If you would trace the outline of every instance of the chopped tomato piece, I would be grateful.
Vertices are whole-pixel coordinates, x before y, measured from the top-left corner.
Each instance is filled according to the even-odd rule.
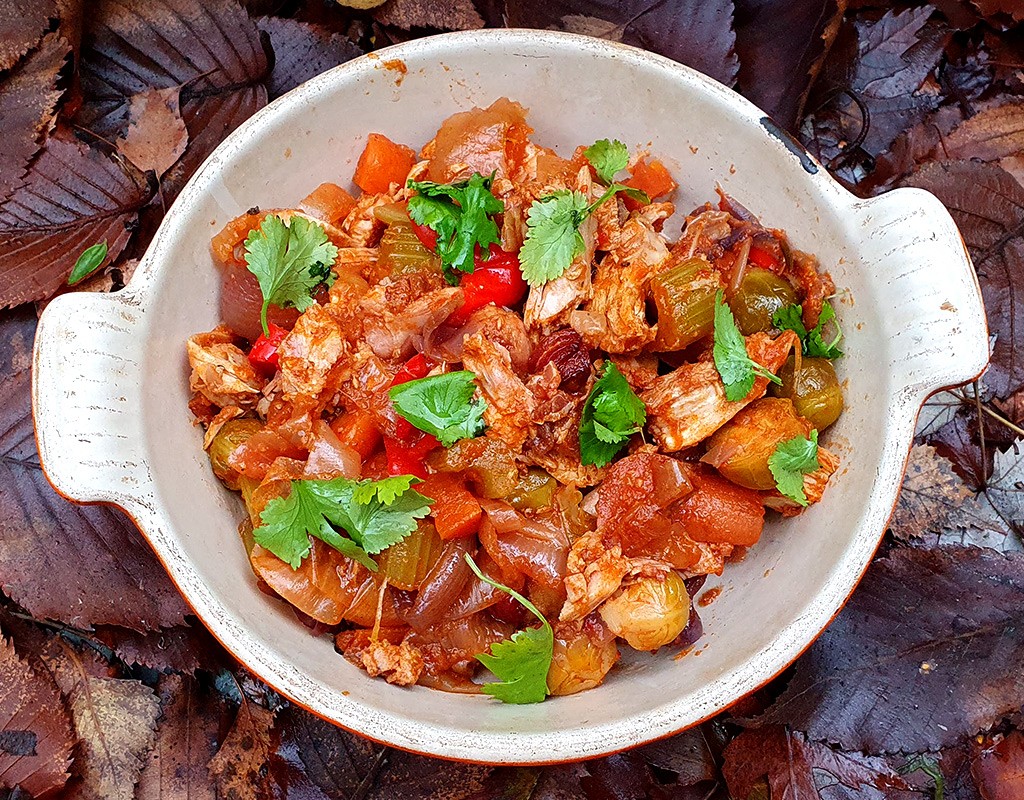
[[[751,546],[757,542],[762,532],[765,511],[761,495],[756,491],[739,486],[719,475],[708,467],[689,469],[689,476],[695,489],[679,503],[673,517],[682,524],[689,536],[696,541],[711,543],[726,543],[741,546]]]
[[[631,177],[623,183],[628,186],[645,192],[652,200],[668,195],[677,188],[677,184],[673,179],[667,168],[658,160],[639,159],[633,167]],[[639,208],[642,204],[623,194],[623,199],[627,207],[631,210]]]
[[[482,516],[482,509],[480,503],[467,489],[464,479],[451,473],[439,473],[430,476],[420,485],[416,487],[419,492],[436,501],[431,507],[431,512],[438,534],[445,540],[474,535],[479,528]]]
[[[387,458],[388,475],[400,475],[409,474],[422,478],[426,478],[425,457],[434,449],[440,445],[437,439],[432,435],[414,430],[413,435],[409,438],[400,439],[384,436],[384,445]]]
[[[248,358],[253,367],[266,374],[271,374],[277,370],[279,365],[279,355],[278,350],[288,331],[272,323],[268,323],[268,333],[262,334],[257,338],[249,352]]]
[[[392,183],[403,185],[415,161],[415,153],[411,148],[391,141],[387,137],[377,133],[369,133],[366,146],[358,162],[352,181],[365,192],[372,194],[387,192]]]
[[[332,225],[336,225],[347,216],[350,211],[355,207],[356,201],[349,192],[336,184],[326,182],[321,184],[301,201],[300,208],[309,215]]]
[[[370,457],[382,440],[381,434],[374,422],[373,413],[359,409],[344,413],[331,422],[330,427],[341,442],[355,450],[364,461]]]

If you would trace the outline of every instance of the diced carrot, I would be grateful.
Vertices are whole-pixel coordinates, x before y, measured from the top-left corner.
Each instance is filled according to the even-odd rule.
[[[416,490],[435,501],[431,508],[431,512],[437,532],[443,540],[447,540],[472,535],[479,529],[482,513],[480,502],[467,490],[464,479],[452,473],[439,473],[428,476],[424,482],[416,486]]]
[[[354,449],[364,461],[370,457],[381,441],[382,437],[380,432],[374,423],[374,417],[370,412],[362,410],[354,410],[343,413],[331,422],[330,427],[335,434],[342,443]]]
[[[373,194],[386,192],[392,183],[403,184],[415,161],[415,153],[411,148],[394,142],[381,134],[369,133],[366,146],[358,162],[353,179],[354,183],[365,192]]]
[[[694,485],[694,491],[681,500],[672,517],[682,524],[688,535],[695,541],[711,543],[726,543],[741,546],[751,546],[757,542],[762,532],[765,512],[762,498],[759,492],[736,485],[707,467],[690,469],[687,473]]]
[[[631,177],[623,183],[628,186],[643,191],[653,200],[667,195],[676,189],[678,184],[674,181],[668,170],[660,161],[643,158],[637,161],[633,168]],[[626,196],[622,196],[626,205],[631,210],[640,207],[641,203]]]
[[[321,184],[299,203],[299,207],[306,213],[315,218],[336,226],[355,206],[356,202],[350,193],[336,184],[326,182]]]

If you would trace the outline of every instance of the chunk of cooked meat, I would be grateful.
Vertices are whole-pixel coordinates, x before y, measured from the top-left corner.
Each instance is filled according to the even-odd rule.
[[[283,339],[278,349],[279,357],[278,385],[283,398],[288,402],[300,397],[308,399],[317,398],[323,390],[328,374],[345,352],[347,344],[337,321],[323,306],[315,304],[300,316],[292,330]]]
[[[465,339],[480,332],[491,341],[501,345],[509,352],[515,370],[519,375],[525,372],[531,357],[532,345],[521,317],[513,311],[490,304],[474,311],[464,325],[458,328],[442,327],[426,338],[423,351],[426,356],[453,363],[462,361]]]
[[[669,250],[654,226],[655,222],[670,217],[675,208],[667,202],[646,206],[642,212],[632,215],[622,228],[615,246],[599,264],[593,284],[593,296],[585,311],[575,311],[570,314],[570,322],[590,346],[612,353],[624,353],[641,349],[654,340],[656,332],[646,319],[646,297],[648,280],[658,272],[669,256]]]
[[[459,287],[433,288],[441,279],[431,273],[414,273],[410,275],[384,279],[368,291],[359,301],[358,311],[363,320],[364,340],[379,357],[393,361],[410,358],[417,344],[421,345],[448,316],[463,303],[463,290]]]
[[[792,260],[793,275],[804,294],[802,305],[802,320],[805,326],[809,330],[813,329],[817,324],[826,298],[835,292],[835,287],[829,273],[819,273],[817,259],[812,255],[794,250]]]
[[[374,209],[394,202],[394,198],[387,194],[365,194],[358,199],[355,206],[344,219],[339,227],[343,238],[343,246],[348,247],[371,247],[377,244],[386,226],[374,214]]]
[[[623,579],[630,571],[630,560],[623,556],[621,544],[617,542],[606,543],[603,535],[595,530],[574,541],[567,558],[567,573],[564,581],[567,593],[567,598],[558,618],[564,622],[582,618],[596,609],[619,588]]]
[[[486,404],[483,417],[488,427],[487,435],[503,440],[514,452],[519,452],[533,431],[535,404],[534,396],[515,372],[509,352],[505,347],[490,340],[480,332],[465,339],[463,350],[463,366],[476,374],[476,383]]]
[[[613,354],[609,357],[622,374],[634,392],[638,393],[650,387],[658,379],[658,357],[652,353],[644,353],[636,355]]]
[[[404,641],[397,645],[383,640],[378,640],[369,644],[360,654],[361,663],[371,677],[384,676],[388,683],[406,686],[416,684],[424,668],[424,658],[419,649],[413,645]]]
[[[839,467],[840,459],[833,453],[820,446],[818,450],[819,469],[804,475],[803,484],[804,491],[809,506],[820,501],[831,477]],[[799,514],[807,508],[776,491],[766,492],[764,500],[765,506],[780,512],[783,516],[794,516]]]
[[[688,217],[681,237],[671,249],[673,263],[680,263],[695,256],[704,256],[712,263],[724,253],[722,242],[731,235],[733,217],[726,212],[714,210],[709,206],[699,210]]]
[[[665,452],[674,452],[696,444],[718,429],[749,403],[766,393],[768,379],[758,375],[751,390],[742,401],[730,401],[726,399],[723,383],[713,361],[702,361],[694,364],[685,364],[668,374],[660,377],[639,396],[647,408],[649,430],[657,443]],[[782,366],[792,348],[800,342],[793,331],[786,331],[773,340],[769,334],[760,332],[746,338],[747,352],[753,361],[774,373]]]
[[[235,344],[236,338],[226,326],[220,326],[212,331],[194,335],[187,340],[187,353],[191,371],[189,382],[191,390],[201,395],[214,405],[221,408],[235,406],[244,409],[253,409],[259,400],[266,381],[252,366],[246,354]]]

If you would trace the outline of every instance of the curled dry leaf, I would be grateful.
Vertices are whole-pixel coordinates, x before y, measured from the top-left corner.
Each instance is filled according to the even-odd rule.
[[[833,623],[797,662],[795,675],[775,704],[756,723],[787,723],[816,741],[836,742],[845,749],[876,753],[933,751],[987,728],[1024,703],[1024,674],[1007,666],[1024,660],[1024,554],[1002,554],[974,548],[945,548],[936,550],[898,549],[872,565],[855,593]]]
[[[240,800],[260,800],[271,795],[271,782],[268,772],[268,765],[272,754],[271,733],[274,723],[273,713],[244,699],[239,708],[233,725],[208,765],[209,776],[216,786],[219,796]]]
[[[49,24],[51,17],[57,16],[58,8],[56,0],[9,0],[0,6],[0,71],[6,71],[15,65],[20,58],[39,42]]]
[[[474,6],[472,0],[389,0],[376,10],[374,16],[381,24],[397,26],[405,30],[416,28],[432,28],[444,30],[467,30],[483,28],[484,21]]]
[[[142,630],[183,624],[186,606],[148,546],[142,540],[131,521],[120,512],[104,506],[76,506],[56,495],[41,471],[34,439],[31,413],[29,357],[36,319],[30,308],[26,311],[0,313],[0,366],[5,367],[0,379],[0,484],[5,488],[0,494],[0,589],[39,619],[58,619],[79,628],[106,622]]]
[[[153,745],[159,702],[151,689],[138,681],[117,679],[96,674],[97,670],[83,661],[87,658],[60,640],[42,657],[69,702],[74,728],[80,741],[73,773],[79,778],[68,795],[83,800],[133,800],[134,788],[143,766],[143,757]]]
[[[32,165],[22,187],[0,206],[0,262],[3,279],[0,283],[0,308],[47,297],[65,282],[81,252],[89,246],[104,240],[108,241],[110,258],[115,259],[128,242],[137,212],[153,194],[144,176],[124,161],[111,157],[76,140],[69,132],[59,130],[48,139],[46,147]]]
[[[0,788],[18,787],[34,796],[58,790],[67,781],[73,743],[71,723],[59,691],[48,673],[40,674],[18,656],[0,631]]]
[[[927,189],[937,196],[949,209],[970,251],[979,280],[988,318],[989,331],[996,336],[991,362],[985,377],[986,386],[999,398],[1005,398],[1024,386],[1024,343],[1017,342],[1017,335],[1024,330],[1024,187],[997,165],[969,161],[927,163],[902,184]]]
[[[55,33],[45,36],[39,45],[0,85],[0,122],[4,137],[4,146],[0,151],[0,203],[7,199],[22,183],[30,161],[39,149],[52,126],[56,105],[61,93],[57,88],[57,78],[71,49],[66,41]]]
[[[607,22],[610,28],[622,26],[622,41],[654,51],[692,67],[728,85],[733,85],[740,65],[734,50],[736,39],[733,29],[733,0],[666,0],[652,3],[648,0],[599,0],[592,2],[577,0],[521,0],[506,5],[507,24],[511,27],[524,27],[566,29],[565,17],[580,15]]]
[[[977,750],[971,765],[971,771],[984,800],[1024,800],[1024,733],[1014,729],[1007,735],[986,743]]]
[[[150,89],[134,95],[129,102],[127,132],[115,142],[118,150],[142,171],[152,170],[159,177],[175,163],[185,151],[188,141],[188,133],[179,109],[179,87],[171,87],[166,89]]]
[[[346,37],[329,31],[319,26],[295,20],[276,17],[263,17],[256,21],[260,30],[269,37],[274,55],[274,63],[267,85],[269,98],[274,99],[313,77],[362,54],[362,50]]]

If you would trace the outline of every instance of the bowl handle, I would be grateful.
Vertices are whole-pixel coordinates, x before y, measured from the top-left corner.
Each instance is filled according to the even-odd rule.
[[[874,284],[882,288],[877,304],[890,344],[890,372],[899,391],[917,402],[940,388],[961,384],[980,375],[989,359],[987,323],[980,289],[967,247],[946,207],[932,193],[916,188],[899,188],[856,204],[853,220],[861,230],[864,268],[878,273]]]
[[[143,312],[129,295],[80,292],[61,295],[49,303],[40,317],[34,345],[32,397],[37,446],[46,476],[57,491],[68,499],[81,502],[111,502],[137,514],[151,492],[151,480],[145,458],[142,431],[141,330]]]

